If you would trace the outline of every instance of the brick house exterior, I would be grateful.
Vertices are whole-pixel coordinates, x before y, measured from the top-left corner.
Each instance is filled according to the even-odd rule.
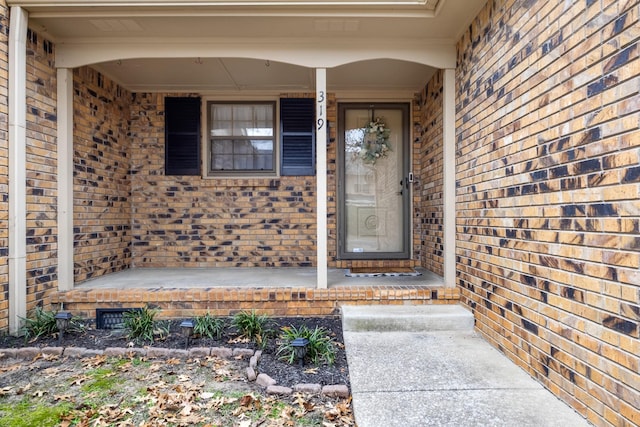
[[[489,0],[456,43],[455,83],[455,283],[449,283],[450,296],[474,312],[477,332],[595,425],[640,425],[640,46],[640,1],[590,0],[559,2],[528,0]],[[215,179],[164,175],[164,100],[166,96],[194,96],[198,93],[130,91],[89,66],[73,68],[73,277],[75,282],[132,268],[157,267],[317,267],[316,176]],[[26,40],[25,252],[26,310],[64,300],[59,291],[58,171],[61,157],[57,134],[61,117],[55,43],[30,28]],[[331,128],[327,146],[327,265],[335,268],[378,263],[422,267],[445,277],[445,197],[445,146],[447,71],[439,69],[411,100],[412,169],[417,178],[412,195],[410,259],[395,261],[345,261],[337,257],[336,128]],[[11,216],[9,85],[10,12],[6,0],[0,0],[0,283],[0,330],[8,331],[12,312],[10,258],[23,258],[12,253]],[[336,123],[339,98],[331,92],[327,104],[327,119]],[[293,91],[279,97],[314,97],[316,93]],[[370,294],[353,297],[369,301]],[[312,291],[295,299],[310,298]]]
[[[474,309],[477,328],[489,341],[596,425],[636,425],[640,423],[640,358],[640,281],[639,186],[640,104],[639,5],[638,1],[496,2],[490,2],[458,44],[456,133],[457,167],[457,271],[462,303]]]

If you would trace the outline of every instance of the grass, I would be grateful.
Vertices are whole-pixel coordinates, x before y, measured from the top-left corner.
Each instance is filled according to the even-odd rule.
[[[36,426],[41,427],[56,426],[60,424],[62,417],[72,409],[72,405],[68,402],[63,402],[52,405],[39,402],[34,402],[29,397],[25,397],[23,400],[16,404],[0,404],[0,426],[5,427],[31,427]]]
[[[92,371],[87,372],[87,376],[92,377],[91,381],[82,385],[81,390],[86,393],[96,393],[108,391],[112,389],[118,384],[123,383],[122,379],[118,377],[116,371],[110,368],[99,368]]]

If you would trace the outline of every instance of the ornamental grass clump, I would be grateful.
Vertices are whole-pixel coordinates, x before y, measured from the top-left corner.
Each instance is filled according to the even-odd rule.
[[[336,355],[336,347],[333,339],[330,335],[329,331],[322,327],[317,326],[313,329],[308,328],[305,324],[297,328],[293,326],[283,327],[280,337],[282,342],[278,348],[277,353],[279,359],[291,364],[296,363],[296,354],[292,342],[297,338],[305,338],[309,341],[306,347],[306,359],[308,359],[315,365],[326,363],[331,366],[334,363]]]
[[[125,311],[123,314],[124,327],[127,334],[127,338],[139,343],[146,342],[154,342],[156,337],[163,338],[167,336],[169,332],[169,328],[164,324],[155,321],[155,317],[160,310],[145,306],[144,308],[137,310]]]
[[[221,318],[212,316],[208,312],[203,316],[199,316],[194,319],[194,334],[204,337],[212,339],[221,339],[225,328],[225,321]]]
[[[266,346],[268,337],[273,333],[269,326],[271,322],[268,316],[264,314],[260,315],[253,311],[243,311],[236,314],[233,318],[233,324],[241,335],[255,343],[262,348]]]
[[[57,313],[53,311],[47,311],[38,306],[33,310],[33,317],[21,319],[25,322],[21,330],[26,342],[27,341],[33,341],[42,338],[53,336],[59,332],[55,316]],[[66,332],[80,332],[84,331],[84,327],[82,323],[76,316],[72,317]]]

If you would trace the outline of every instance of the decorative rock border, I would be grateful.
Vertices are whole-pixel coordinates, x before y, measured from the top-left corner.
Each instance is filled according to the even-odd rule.
[[[212,356],[228,359],[238,357],[242,359],[249,358],[249,364],[246,369],[247,381],[254,382],[264,388],[267,394],[276,395],[290,395],[294,392],[299,392],[328,397],[349,398],[349,392],[348,385],[338,384],[321,386],[320,384],[297,384],[292,387],[279,386],[275,380],[265,373],[258,373],[258,364],[263,351],[244,348],[210,347],[195,347],[187,350],[151,347],[147,348],[134,347],[130,348],[114,347],[109,347],[102,350],[89,349],[81,347],[23,347],[21,348],[12,348],[0,349],[0,360],[12,359],[31,360],[43,355],[76,358],[92,357],[102,355],[113,357],[144,357],[166,359],[177,358],[182,359]]]

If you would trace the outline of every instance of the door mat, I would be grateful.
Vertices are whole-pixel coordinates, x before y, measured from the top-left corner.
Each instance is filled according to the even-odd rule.
[[[350,277],[368,277],[391,276],[419,276],[422,274],[410,267],[353,267],[345,271],[345,276]]]

